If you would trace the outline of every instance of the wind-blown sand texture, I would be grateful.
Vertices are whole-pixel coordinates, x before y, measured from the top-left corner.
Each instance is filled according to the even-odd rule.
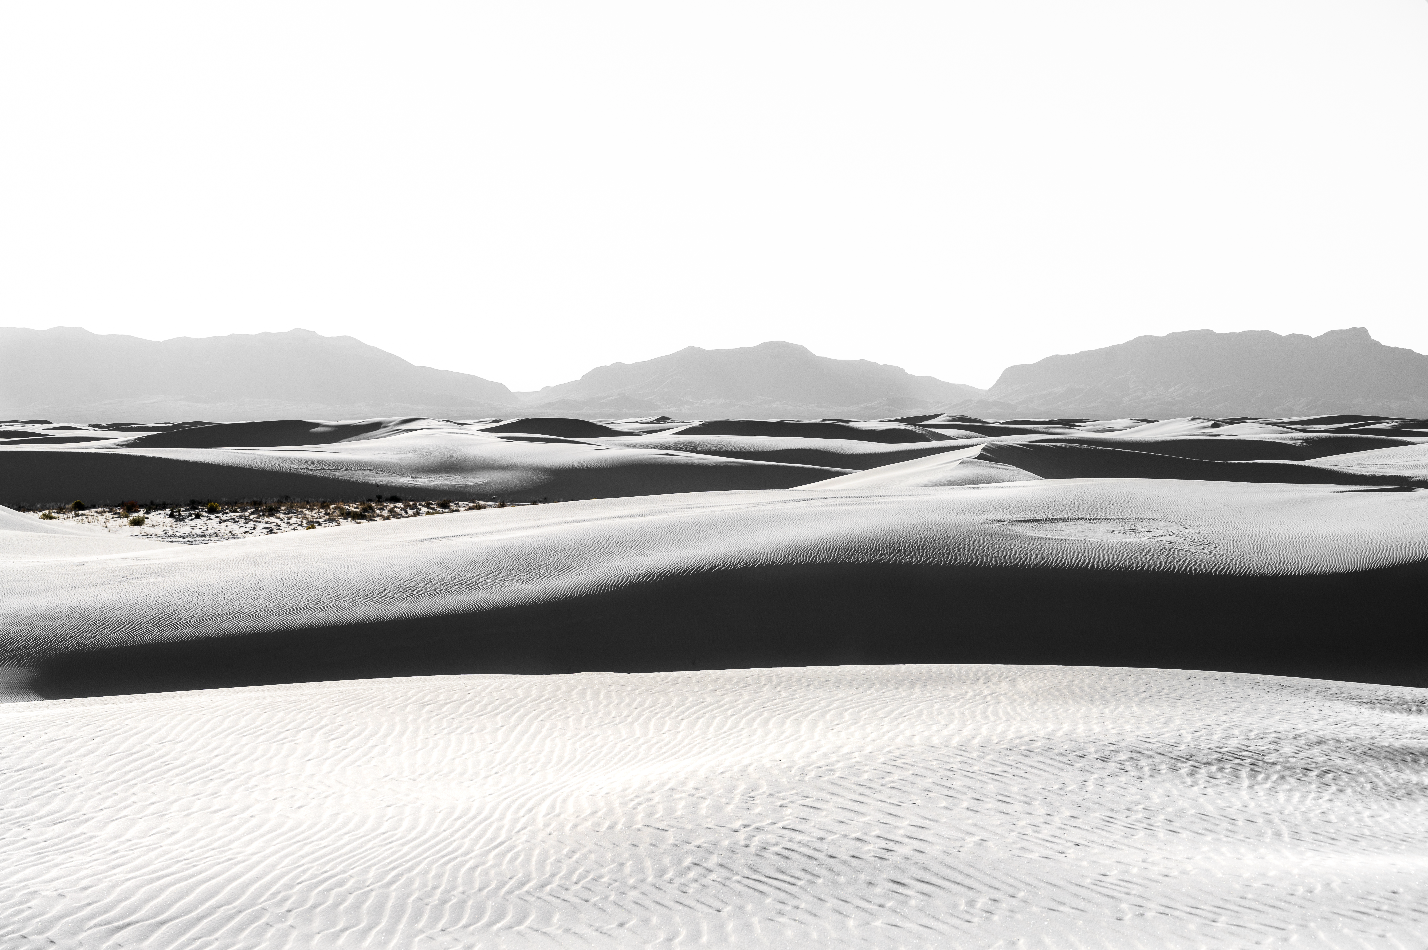
[[[348,527],[218,540],[156,524],[105,531],[118,512],[52,517],[0,507],[0,947],[775,946],[833,945],[994,947],[1423,946],[1428,910],[1428,509],[1421,423],[1356,416],[1290,420],[997,420],[925,415],[881,423],[767,421],[387,420],[111,427],[18,423],[1,426],[0,487],[17,504],[195,498],[248,498],[229,520],[246,532],[305,510]],[[378,499],[359,526],[319,504],[272,504],[276,496]],[[565,503],[458,508],[412,500],[503,497]]]
[[[1103,947],[1421,947],[1428,921],[1428,698],[1419,690],[1195,672],[969,666],[796,669],[636,675],[410,678],[2,706],[0,914],[10,947],[141,948],[671,946]]]
[[[1153,479],[1035,480],[905,491],[814,490],[686,494],[498,509],[371,524],[356,531],[307,531],[224,543],[119,554],[14,558],[6,566],[6,597],[0,603],[0,663],[27,670],[39,695],[58,696],[422,673],[628,671],[872,662],[1046,662],[1217,669],[1428,685],[1428,643],[1419,609],[1428,560],[1428,493]]]

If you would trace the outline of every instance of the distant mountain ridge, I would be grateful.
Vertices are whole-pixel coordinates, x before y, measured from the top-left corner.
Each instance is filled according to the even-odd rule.
[[[527,405],[547,414],[593,414],[614,418],[660,413],[683,418],[878,418],[918,412],[941,412],[951,403],[980,398],[984,392],[974,387],[946,382],[929,376],[915,376],[898,367],[861,360],[843,360],[819,356],[802,346],[777,340],[749,347],[710,350],[692,346],[668,355],[636,363],[616,363],[598,367],[578,380],[519,395]]]
[[[1354,327],[1313,336],[1256,331],[1220,333],[1204,329],[1137,338],[1118,345],[1066,355],[1051,356],[1037,362],[1007,368],[987,393],[987,398],[1014,407],[1018,414],[1106,418],[1127,417],[1167,418],[1189,416],[1226,417],[1282,417],[1341,413],[1428,416],[1428,356],[1375,341],[1366,328]]]
[[[517,402],[507,386],[466,374],[418,366],[351,337],[326,337],[307,330],[151,341],[129,336],[95,334],[79,328],[26,329],[0,328],[0,418],[41,417],[77,421],[236,421],[283,418],[347,419],[401,415],[465,418],[507,414]]]
[[[1347,413],[1428,417],[1428,356],[1377,342],[1363,327],[1331,331],[1316,337],[1260,331],[1228,333],[1200,330],[1137,338],[1125,343],[1009,367],[987,391],[872,362],[822,357],[797,344],[779,341],[728,349],[690,347],[655,359],[597,367],[577,380],[521,394],[474,375],[421,367],[351,337],[325,337],[308,330],[154,341],[69,328],[42,330],[0,328],[0,418],[43,418],[85,422],[236,421],[289,418],[332,420],[408,416],[460,419],[535,415],[609,419],[661,415],[690,419],[747,418],[884,418],[950,412],[982,417],[1170,418],[1187,416],[1264,418]]]

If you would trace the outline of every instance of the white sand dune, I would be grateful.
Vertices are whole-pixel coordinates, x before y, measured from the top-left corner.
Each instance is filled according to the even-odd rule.
[[[986,444],[979,462],[942,470],[942,464],[886,471],[887,483],[930,486],[984,482],[1013,473],[981,464],[1006,465],[1046,478],[1137,477],[1302,483],[1387,484],[1421,477],[1417,470],[1341,465],[1301,466],[1307,460],[1415,444],[1378,426],[1374,431],[1307,431],[1257,423],[1226,425],[1210,420],[1174,420],[1152,424],[988,423],[955,417],[953,430],[899,423],[736,419],[682,424],[602,424],[579,419],[537,418],[461,423],[427,419],[388,419],[336,422],[289,420],[162,427],[158,430],[13,424],[3,428],[14,437],[0,446],[0,504],[57,506],[79,498],[89,503],[278,498],[361,500],[382,494],[421,499],[567,500],[685,492],[790,488]]]
[[[1389,448],[1350,453],[1314,459],[1310,464],[1340,471],[1364,474],[1391,475],[1428,481],[1428,444],[1414,444]]]
[[[792,436],[688,435],[675,433],[600,439],[600,444],[620,447],[679,452],[721,457],[817,466],[845,470],[870,470],[953,451],[986,441],[985,437],[956,441],[949,440],[918,443],[887,443],[863,440],[816,438]]]
[[[909,489],[963,486],[1039,480],[1039,476],[1012,466],[980,459],[982,444],[915,458],[865,471],[860,471],[804,486],[799,490],[898,491]]]
[[[1,706],[0,919],[7,948],[165,948],[661,946],[1114,947],[1419,947],[1428,928],[1428,691],[1178,671],[969,666],[799,669],[634,675],[424,677]]]
[[[1148,478],[1221,481],[1245,483],[1332,484],[1388,487],[1415,483],[1411,476],[1310,465],[1305,461],[1235,457],[1244,454],[1259,454],[1257,447],[1240,440],[1180,439],[1157,442],[1094,440],[1082,438],[1062,440],[1017,440],[999,439],[983,446],[977,456],[983,460],[1011,466],[1048,479],[1112,478]]]
[[[124,500],[265,497],[361,498],[376,492],[414,497],[583,499],[692,491],[785,488],[843,474],[847,470],[718,457],[632,447],[614,447],[548,437],[522,441],[489,434],[475,428],[449,424],[383,432],[379,438],[365,437],[327,444],[243,448],[138,446],[113,448],[22,446],[0,451],[0,497],[15,503],[48,503],[82,498],[91,503],[112,503]]]
[[[0,649],[6,663],[38,671],[40,695],[141,691],[159,684],[226,685],[418,672],[684,669],[816,662],[990,659],[1205,667],[1428,683],[1428,652],[1404,624],[1403,604],[1421,587],[1428,556],[1428,493],[1351,491],[1329,486],[1248,485],[1125,479],[1017,482],[969,487],[867,492],[829,491],[704,493],[483,511],[97,558],[69,558],[61,570],[41,559],[5,563],[0,605]],[[133,652],[143,645],[186,644],[177,654]]]
[[[100,529],[58,521],[45,521],[0,506],[0,565],[18,560],[48,560],[92,557],[148,550],[163,550],[162,544],[138,538],[113,535]],[[4,576],[3,568],[0,568],[0,576]]]
[[[1256,423],[1016,420],[1002,424],[949,416],[914,424],[729,420],[680,426],[541,418],[463,423],[413,419],[103,429],[15,423],[0,453],[0,493],[92,501],[200,497],[587,498],[562,504],[493,508],[179,547],[0,508],[0,948],[685,946],[1096,947],[1424,947],[1428,908],[1428,688],[1422,596],[1428,576],[1427,465],[1399,421],[1331,417],[1324,432]]]

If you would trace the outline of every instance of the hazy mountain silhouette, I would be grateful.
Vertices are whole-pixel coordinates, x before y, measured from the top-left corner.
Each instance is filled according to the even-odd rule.
[[[467,374],[421,367],[350,337],[326,337],[307,330],[151,341],[124,335],[98,335],[79,328],[26,329],[0,328],[0,418],[44,417],[72,421],[228,421],[293,417],[336,419],[404,415],[458,418],[508,414],[516,401],[507,386]]]
[[[1259,331],[1221,333],[1204,330],[1140,337],[1125,343],[1007,368],[987,392],[863,360],[828,359],[787,341],[714,351],[693,346],[655,359],[597,367],[578,379],[525,394],[472,375],[418,366],[350,337],[325,337],[307,330],[154,341],[119,335],[97,335],[76,327],[39,330],[0,328],[0,418],[48,418],[67,421],[232,421],[281,418],[349,419],[391,416],[466,418],[538,414],[595,418],[666,415],[682,418],[880,418],[949,411],[993,418],[1036,416],[1126,417],[1233,416],[1269,417],[1349,413],[1428,417],[1428,356],[1376,342],[1363,327],[1333,331],[1317,337]]]
[[[951,404],[983,397],[982,389],[910,374],[898,367],[861,360],[844,360],[818,356],[803,346],[786,342],[766,342],[756,346],[711,350],[692,346],[668,355],[636,363],[616,363],[598,367],[577,380],[518,395],[544,414],[571,414],[613,417],[660,413],[683,418],[821,418],[828,417],[873,418],[920,412],[941,412]]]
[[[1311,336],[1257,331],[1225,333],[1203,330],[1139,337],[1125,343],[1006,368],[986,396],[1015,406],[1019,414],[1110,418],[1119,417],[1238,416],[1275,417],[1345,413],[1421,416],[1428,414],[1428,356],[1375,342],[1366,329],[1358,327]]]

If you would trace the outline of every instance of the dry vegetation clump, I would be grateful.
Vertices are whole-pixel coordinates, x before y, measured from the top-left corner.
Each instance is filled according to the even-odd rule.
[[[235,502],[191,498],[185,503],[127,501],[113,506],[89,506],[77,501],[60,510],[45,510],[36,516],[43,520],[64,519],[102,527],[106,530],[174,543],[203,543],[302,530],[479,510],[492,506],[486,502],[442,500],[403,501],[399,496],[375,496],[364,501],[337,502],[325,500],[257,499]],[[494,506],[504,508],[513,503],[498,501]]]

